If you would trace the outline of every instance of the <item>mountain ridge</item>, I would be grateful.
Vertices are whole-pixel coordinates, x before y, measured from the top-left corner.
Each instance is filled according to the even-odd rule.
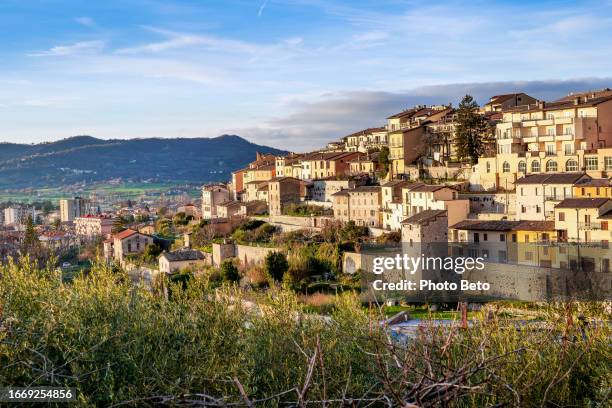
[[[237,135],[223,135],[212,138],[147,138],[125,139],[99,139],[91,136],[84,135],[66,138],[57,141],[37,144],[0,143],[0,189],[55,187],[77,183],[98,182],[118,178],[134,180],[148,180],[202,183],[228,180],[231,176],[231,172],[245,166],[254,159],[256,152],[283,155],[287,151],[253,143]]]

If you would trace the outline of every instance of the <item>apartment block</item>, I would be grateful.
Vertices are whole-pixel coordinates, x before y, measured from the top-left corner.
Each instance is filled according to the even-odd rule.
[[[548,103],[541,101],[535,104],[520,106],[503,112],[503,120],[496,126],[497,155],[480,158],[478,166],[481,186],[485,189],[513,189],[516,180],[528,174],[547,173],[565,171],[569,172],[584,171],[595,177],[602,177],[607,163],[612,167],[612,150],[597,152],[602,149],[606,150],[612,147],[612,96],[601,96],[596,93],[587,95],[577,96],[570,100],[566,99]]]
[[[322,179],[341,176],[350,173],[350,161],[362,153],[355,152],[326,153],[317,152],[308,154],[301,158],[302,175],[301,179],[306,180]]]
[[[346,151],[353,152],[361,152],[366,153],[372,150],[378,150],[382,147],[388,145],[387,136],[387,131],[386,127],[377,127],[375,128],[370,128],[359,131],[342,138]]]
[[[60,218],[62,222],[72,222],[75,218],[80,217],[84,215],[92,213],[91,208],[91,204],[89,200],[79,197],[75,197],[72,199],[60,199]]]

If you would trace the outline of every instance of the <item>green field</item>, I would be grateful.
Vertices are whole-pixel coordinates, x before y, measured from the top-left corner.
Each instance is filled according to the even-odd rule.
[[[27,190],[4,190],[0,191],[0,202],[6,202],[10,201],[15,202],[29,203],[50,200],[56,203],[62,198],[80,195],[87,196],[93,192],[112,195],[119,195],[125,198],[136,198],[144,194],[157,192],[164,193],[175,188],[185,191],[191,196],[195,198],[199,196],[200,192],[199,185],[178,183],[125,183],[113,185],[102,183],[93,184],[83,188],[46,188]]]

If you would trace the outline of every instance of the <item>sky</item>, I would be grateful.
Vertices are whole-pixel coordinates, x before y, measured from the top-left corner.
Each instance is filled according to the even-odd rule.
[[[0,142],[39,143],[84,134],[102,138],[187,137],[213,137],[223,134],[238,134],[253,142],[296,151],[313,149],[363,128],[383,125],[386,117],[415,104],[457,103],[468,92],[482,104],[493,94],[522,91],[541,99],[555,99],[571,92],[612,86],[612,1],[470,1],[466,2],[382,0],[244,0],[205,1],[111,0],[104,1],[0,0]]]

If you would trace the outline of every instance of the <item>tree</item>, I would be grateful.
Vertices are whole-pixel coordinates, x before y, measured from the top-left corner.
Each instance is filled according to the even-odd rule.
[[[112,231],[115,233],[121,232],[125,230],[126,229],[128,224],[128,220],[124,217],[122,216],[118,216],[120,217],[116,218],[113,224]]]
[[[457,123],[456,128],[457,152],[460,159],[463,160],[469,159],[472,164],[476,164],[480,156],[484,153],[486,144],[490,138],[491,128],[486,118],[478,113],[478,105],[471,95],[466,95],[462,100],[457,110]]]
[[[289,265],[286,257],[284,253],[278,252],[269,252],[265,259],[265,267],[268,274],[277,282],[281,282],[285,273],[289,269]]]
[[[143,256],[146,259],[154,260],[161,254],[163,250],[162,249],[158,244],[154,243],[153,243],[146,246],[144,251]]]
[[[240,276],[238,269],[234,264],[234,262],[230,259],[226,259],[221,265],[220,269],[220,273],[223,279],[228,282],[239,282]]]
[[[389,153],[390,155],[389,149],[387,146],[383,146],[380,150],[378,158],[380,164],[382,169],[381,174],[384,178],[385,177],[389,169],[390,162],[389,157]]]
[[[22,243],[21,250],[23,254],[37,254],[40,244],[39,238],[35,230],[34,223],[32,216],[28,214],[26,221],[25,235]]]
[[[60,231],[62,227],[61,220],[60,218],[55,218],[53,222],[53,227],[56,231]]]

